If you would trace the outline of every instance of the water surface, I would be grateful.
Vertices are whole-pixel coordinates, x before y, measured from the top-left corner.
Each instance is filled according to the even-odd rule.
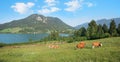
[[[31,41],[34,40],[32,41],[40,40],[45,37],[49,35],[47,34],[0,34],[0,43],[18,43]]]
[[[19,43],[24,42],[35,41],[40,40],[48,36],[50,34],[44,33],[42,34],[0,34],[0,43],[8,43],[6,44],[15,43]],[[61,33],[60,36],[66,36],[64,37],[69,36],[69,34],[65,34]]]

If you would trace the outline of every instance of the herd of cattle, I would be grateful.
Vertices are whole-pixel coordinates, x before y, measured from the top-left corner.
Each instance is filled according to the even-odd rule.
[[[77,47],[75,48],[83,49],[81,48],[85,48],[86,44],[85,42],[81,42],[75,46]],[[100,42],[93,42],[92,44],[92,48],[99,47],[103,46],[102,45],[102,43]],[[51,48],[55,49],[60,47],[59,46],[54,44],[52,44],[47,47]]]
[[[92,44],[92,48],[99,47],[103,46],[102,45],[102,43],[100,42],[93,42]],[[78,48],[84,48],[86,44],[85,42],[81,42],[75,46]]]
[[[55,49],[60,48],[59,44],[64,44],[64,42],[60,43],[62,42],[59,43],[57,42],[55,43],[47,44],[45,45],[49,47],[47,48]],[[78,43],[75,48],[81,49],[86,47],[86,43],[82,41],[83,42]],[[100,42],[93,42],[91,47],[93,48],[97,47],[101,47],[102,45],[102,43]],[[8,47],[15,48],[24,48],[28,46],[10,46]],[[32,46],[41,46],[39,44],[37,45],[38,44],[33,45],[35,44],[31,45]]]

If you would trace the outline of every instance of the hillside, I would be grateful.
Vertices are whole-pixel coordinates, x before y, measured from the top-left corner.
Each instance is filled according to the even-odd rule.
[[[54,30],[60,31],[61,32],[73,29],[72,27],[68,25],[63,22],[61,22],[63,21],[56,17],[46,17],[42,15],[34,14],[31,15],[23,19],[17,20],[15,20],[11,22],[3,24],[0,25],[0,29],[1,31],[0,32],[7,33],[5,32],[10,33],[43,33],[50,32]]]
[[[100,19],[102,20],[97,20],[96,23],[99,24],[103,25],[104,23],[109,27],[111,20],[112,19]],[[88,28],[86,27],[88,27],[88,23],[84,23],[84,24],[79,25],[74,28],[78,29],[82,27]],[[113,18],[116,24],[117,27],[120,22],[120,18]]]
[[[37,43],[33,44],[21,45],[7,46],[0,48],[0,62],[120,62],[120,41],[119,43],[120,37],[115,37],[113,38],[109,38],[94,40],[89,40],[85,41],[86,45],[85,48],[81,49],[75,49],[75,46],[80,42],[68,43],[58,44],[59,46],[60,47],[56,49],[52,49],[48,47],[50,44],[54,44],[51,42],[52,43],[48,42],[46,44],[44,43]],[[97,41],[102,42],[103,46],[99,48],[96,48],[92,49],[91,45],[93,41]]]

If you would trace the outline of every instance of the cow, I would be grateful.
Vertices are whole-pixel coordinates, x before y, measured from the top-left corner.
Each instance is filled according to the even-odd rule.
[[[102,45],[102,43],[100,42],[93,42],[92,44],[92,48],[99,47],[103,46]]]
[[[58,47],[60,46],[51,44],[50,46],[49,44],[49,48],[54,48],[52,49],[60,48]]]
[[[76,47],[81,49],[85,47],[85,42],[80,42],[80,43],[76,45]]]

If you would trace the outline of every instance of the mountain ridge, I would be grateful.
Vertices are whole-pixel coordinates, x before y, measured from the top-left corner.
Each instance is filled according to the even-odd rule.
[[[55,30],[56,31],[60,31],[61,32],[66,31],[70,29],[71,30],[74,28],[66,24],[60,19],[56,17],[47,17],[43,15],[35,14],[33,14],[25,18],[17,20],[14,20],[10,22],[2,24],[0,24],[0,32],[4,33],[8,32],[6,33],[35,33],[33,32],[38,33],[43,33],[50,32]],[[14,31],[15,28],[17,31],[17,32],[12,32],[12,29]]]
[[[101,19],[96,21],[97,24],[102,24],[100,25],[106,24],[109,28],[111,20],[114,19],[114,20],[116,24],[117,27],[120,22],[120,17],[117,18],[107,19],[103,18],[105,19]],[[83,27],[87,28],[88,27],[88,23],[90,22],[86,22],[86,23],[81,24],[74,27],[76,29],[81,29],[79,28]]]

